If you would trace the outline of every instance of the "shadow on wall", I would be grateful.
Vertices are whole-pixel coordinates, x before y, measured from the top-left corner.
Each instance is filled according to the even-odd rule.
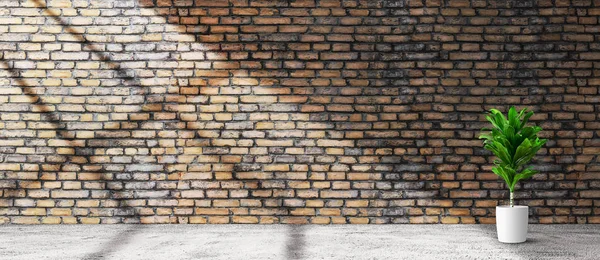
[[[225,148],[201,148],[222,145],[213,143],[228,141],[218,139],[225,124],[217,122],[231,120],[231,112],[240,112],[235,107],[238,101],[233,95],[251,93],[245,84],[258,85],[259,81],[248,78],[248,71],[226,69],[239,67],[228,60],[227,54],[208,51],[223,48],[214,42],[211,47],[192,44],[197,52],[183,54],[190,56],[178,57],[165,49],[170,58],[189,61],[176,62],[146,61],[155,65],[149,75],[144,67],[132,67],[130,63],[119,58],[117,54],[106,49],[111,45],[91,41],[86,38],[107,37],[85,34],[89,29],[71,25],[60,15],[60,10],[47,8],[43,1],[33,0],[34,6],[83,47],[78,53],[62,53],[67,59],[101,61],[90,68],[87,78],[71,78],[78,86],[84,81],[99,81],[88,93],[58,90],[69,86],[64,78],[55,85],[40,79],[28,80],[25,69],[18,68],[18,61],[2,60],[2,64],[10,73],[11,85],[19,87],[20,93],[28,96],[30,104],[23,110],[41,114],[39,120],[45,123],[28,122],[28,127],[48,130],[47,141],[31,143],[39,153],[46,146],[55,147],[57,153],[44,156],[44,167],[23,169],[27,171],[40,171],[36,179],[41,183],[54,180],[69,181],[58,189],[52,189],[44,196],[68,202],[74,211],[62,213],[61,217],[41,217],[41,223],[147,223],[228,223],[231,212],[209,208],[216,205],[199,200],[213,193],[215,197],[261,197],[278,197],[272,188],[283,187],[283,182],[271,183],[252,180],[243,182],[241,176],[234,176],[235,163],[241,163],[241,155],[231,156],[226,154],[247,154],[249,148],[241,148],[235,152]],[[104,257],[114,251],[140,229],[136,226],[123,232],[90,258]],[[264,209],[264,215],[289,215],[282,199],[269,199],[264,206],[279,207],[278,209]],[[290,258],[296,260],[302,243],[298,240],[300,229],[293,227],[289,248]],[[9,206],[16,206],[14,199],[24,198],[26,194],[15,188],[14,193],[7,191],[2,196],[10,198]],[[80,95],[88,104],[92,99],[96,105],[67,105],[76,98],[68,95]],[[186,26],[174,27],[176,32],[174,41],[189,38],[189,34],[179,34]],[[194,214],[223,215],[206,218],[201,216],[191,221],[185,216]],[[36,223],[37,217],[26,217],[21,223]],[[157,137],[153,132],[166,139],[157,142],[143,139]],[[170,15],[173,10],[168,8],[157,11],[163,15]],[[209,104],[209,100],[202,92],[213,95],[215,105]],[[242,216],[236,222],[259,222]],[[262,94],[270,94],[267,88],[253,90]],[[263,200],[246,201],[260,207]],[[2,137],[24,137],[6,132]],[[278,219],[266,217],[266,222],[277,223]],[[216,179],[229,181],[225,184],[209,181]],[[256,189],[258,193],[249,195],[246,189]],[[245,132],[246,137],[256,137],[257,133]],[[224,99],[219,100],[218,93],[228,94]],[[132,43],[131,51],[142,47]],[[156,79],[157,74],[166,73],[164,78]],[[165,57],[158,55],[150,58],[157,60]],[[224,194],[221,189],[235,189]],[[21,179],[21,176],[7,176],[12,179]],[[155,153],[160,155],[155,159],[149,157]],[[259,173],[245,172],[250,177]],[[167,66],[173,74],[163,71]],[[174,212],[165,207],[177,207]],[[197,59],[214,61],[193,62]],[[110,90],[102,90],[105,83]],[[193,213],[194,207],[207,207],[198,209]],[[95,111],[98,115],[84,113]],[[18,211],[8,215],[19,215]],[[240,126],[249,130],[253,127]],[[143,14],[149,10],[140,9]],[[245,145],[232,143],[231,146]],[[223,112],[212,117],[215,112]],[[151,38],[157,35],[145,35]],[[249,212],[238,212],[243,215]]]
[[[205,122],[199,124],[174,121],[181,119],[191,121],[198,119],[188,104],[181,110],[192,112],[181,116],[179,103],[207,103],[205,99],[193,95],[199,93],[199,84],[218,91],[219,86],[231,86],[234,77],[239,77],[241,72],[225,70],[221,73],[213,71],[211,67],[205,67],[203,72],[194,72],[210,78],[175,79],[173,74],[154,83],[151,78],[140,78],[136,73],[140,68],[133,68],[109,51],[106,44],[88,41],[85,26],[71,26],[60,17],[60,9],[47,8],[44,1],[32,0],[33,5],[63,29],[73,41],[82,44],[82,52],[60,54],[69,56],[63,60],[86,60],[101,61],[95,71],[90,68],[88,79],[72,79],[75,84],[69,86],[66,79],[52,79],[60,83],[49,80],[29,79],[26,70],[12,67],[20,61],[2,60],[2,65],[10,74],[6,76],[14,80],[12,84],[20,88],[14,94],[26,94],[30,105],[21,105],[16,109],[41,114],[38,122],[28,122],[27,128],[38,129],[48,129],[40,137],[49,138],[47,144],[43,139],[14,145],[36,145],[35,153],[46,154],[44,146],[57,147],[57,154],[45,155],[42,162],[52,162],[56,164],[28,165],[23,171],[39,171],[40,181],[63,180],[77,180],[82,182],[71,181],[59,190],[52,190],[41,196],[60,199],[79,198],[90,198],[70,202],[77,212],[66,213],[79,218],[57,217],[42,218],[44,223],[64,222],[69,223],[117,222],[138,223],[140,215],[172,215],[172,212],[158,212],[145,206],[194,206],[194,201],[182,205],[183,200],[177,201],[152,200],[156,205],[145,205],[146,199],[156,197],[180,198],[181,194],[177,192],[161,191],[155,192],[146,190],[157,188],[153,179],[179,180],[184,179],[210,179],[211,171],[231,172],[233,167],[228,164],[202,164],[213,162],[218,163],[215,156],[189,155],[184,154],[198,154],[196,147],[211,145],[208,137],[198,140],[197,129],[221,129],[224,124]],[[105,91],[99,88],[88,88],[89,93],[68,93],[52,87],[76,86],[83,81],[99,81],[98,87],[105,83],[114,90]],[[196,45],[204,51],[185,58],[185,60],[205,59],[226,60],[226,54],[206,51],[201,45]],[[86,101],[92,99],[100,105],[94,106],[68,105],[63,103],[74,102],[75,97],[61,96],[54,98],[48,94],[84,95]],[[176,131],[164,133],[169,138],[179,137],[188,139],[164,140],[165,144],[137,139],[156,137],[153,130],[172,129]],[[10,198],[9,205],[15,206],[14,198],[25,198],[25,190],[5,190],[2,196]],[[158,158],[168,167],[157,167],[156,160],[141,157],[150,154],[155,149],[172,150],[161,153],[166,155]],[[4,131],[3,137],[35,137],[35,132]],[[201,198],[205,196],[203,191],[184,191],[184,198]],[[82,112],[106,113],[111,112],[125,112],[111,118],[106,114],[101,114],[103,119]],[[178,176],[149,173],[143,173],[144,170],[173,172],[180,169]],[[29,157],[9,156],[7,162],[28,162]],[[8,179],[38,179],[32,176],[13,175],[9,174]],[[165,183],[165,189],[178,189],[182,183]],[[174,28],[174,41],[180,40],[178,32],[186,30],[179,26]],[[110,106],[111,102],[125,105],[118,111]],[[89,95],[101,95],[128,95],[124,97],[117,96],[94,98]],[[136,162],[121,155],[133,155],[140,156]],[[178,222],[173,218],[167,217],[157,222]],[[149,120],[161,120],[160,127],[156,128]],[[35,223],[36,217],[26,218],[20,221]],[[184,64],[188,69],[195,68],[193,61]],[[205,131],[205,135],[218,134],[217,131]],[[217,62],[226,69],[227,61]],[[26,188],[41,188],[41,183]],[[65,171],[76,172],[73,176],[66,175]],[[206,112],[213,112],[214,108],[205,107]],[[177,85],[165,87],[164,83],[174,83]],[[125,7],[134,1],[120,3]],[[172,70],[187,69],[173,66]],[[195,169],[208,172],[189,172]],[[181,159],[188,164],[177,164]],[[180,91],[178,83],[185,84]],[[98,35],[90,35],[97,41]],[[13,182],[13,188],[17,188],[17,182]],[[164,119],[175,119],[166,123]],[[85,123],[81,121],[94,121],[94,123]],[[18,215],[17,211],[7,215]],[[162,72],[156,71],[150,77]],[[52,89],[45,93],[45,87]],[[212,119],[201,118],[207,122]],[[97,124],[96,120],[106,122]],[[206,188],[223,188],[211,186]],[[80,66],[85,69],[85,63]]]
[[[279,2],[259,1],[193,1],[166,2],[140,1],[141,6],[155,6],[154,12],[166,18],[168,23],[180,25],[177,30],[195,36],[183,41],[196,39],[178,60],[194,60],[194,75],[190,78],[178,81],[180,94],[201,94],[202,102],[195,110],[179,103],[177,119],[184,121],[186,129],[196,131],[187,136],[195,140],[176,141],[179,155],[175,167],[191,190],[181,192],[183,198],[208,199],[195,204],[197,217],[192,222],[205,223],[352,223],[385,222],[374,217],[388,218],[387,222],[406,223],[405,203],[389,204],[378,199],[400,199],[405,195],[396,189],[409,188],[415,190],[430,189],[424,183],[404,183],[378,191],[376,180],[416,180],[416,173],[401,174],[397,172],[433,170],[431,166],[414,166],[425,161],[416,148],[399,148],[404,146],[421,147],[427,144],[412,139],[424,135],[424,125],[417,123],[393,122],[397,119],[412,121],[419,117],[418,109],[411,112],[413,106],[423,108],[429,93],[432,89],[410,86],[407,72],[400,53],[377,53],[373,43],[362,46],[368,53],[353,52],[347,39],[340,40],[348,30],[338,20],[327,17],[310,18],[308,12],[318,12],[314,1]],[[417,192],[407,196],[413,198],[439,196],[439,191]],[[406,44],[396,51],[414,51],[424,48],[422,44]],[[278,9],[289,4],[293,7],[308,7],[308,10]],[[417,33],[413,26],[400,30],[407,35]],[[377,30],[363,28],[365,34],[379,34]],[[374,37],[364,36],[364,42],[374,42]],[[406,24],[413,24],[416,20],[408,19]],[[381,118],[380,113],[388,113],[386,118]],[[411,154],[401,158],[395,154]],[[367,209],[371,203],[377,209]],[[172,37],[182,40],[180,34]],[[419,98],[412,94],[423,93]]]
[[[474,136],[482,126],[483,101],[500,106],[521,102],[529,88],[474,87],[475,78],[487,75],[485,70],[470,72],[469,62],[453,61],[436,38],[401,6],[395,7],[397,17],[380,18],[394,26],[380,26],[372,19],[389,14],[380,1],[354,3],[368,7],[345,10],[331,6],[317,6],[311,1],[250,1],[200,1],[85,1],[76,9],[83,15],[75,17],[72,9],[45,5],[44,1],[32,0],[30,8],[49,18],[47,28],[32,37],[59,39],[64,48],[50,53],[56,67],[5,54],[2,66],[9,69],[15,89],[11,99],[27,95],[27,102],[14,106],[27,117],[11,114],[8,121],[26,121],[26,127],[3,130],[2,136],[16,139],[6,151],[5,161],[19,166],[5,174],[12,180],[1,196],[10,198],[12,222],[51,223],[231,223],[460,223],[489,222],[497,199],[507,194],[492,173],[475,175],[489,159]],[[59,200],[58,209],[39,210],[25,197]],[[17,213],[33,213],[40,217],[16,217]],[[440,21],[460,24],[461,18]],[[549,171],[562,171],[559,166],[551,165]],[[562,190],[548,196],[564,196]],[[503,80],[511,75],[492,75]],[[472,210],[474,200],[482,204]],[[245,3],[243,9],[231,3]],[[320,5],[336,4],[321,0]],[[456,84],[441,86],[440,81]],[[502,72],[523,68],[512,67]],[[39,65],[34,71],[30,63]],[[496,94],[510,97],[489,97]]]
[[[320,183],[318,187],[332,194],[329,201],[318,200],[319,192],[307,180],[343,179],[348,167],[329,154],[360,153],[360,148],[349,147],[364,135],[360,132],[345,134],[342,130],[373,127],[378,117],[367,114],[348,114],[362,108],[366,112],[378,112],[377,106],[368,106],[381,100],[366,96],[359,106],[326,104],[352,102],[357,94],[378,94],[362,87],[342,88],[348,76],[368,86],[368,78],[382,75],[361,75],[355,70],[346,71],[349,75],[337,74],[342,62],[331,61],[326,65],[318,61],[311,65],[312,53],[307,52],[304,62],[297,62],[288,48],[303,49],[305,44],[292,47],[277,41],[284,35],[259,34],[260,39],[242,39],[243,34],[235,35],[235,26],[220,25],[219,21],[227,20],[229,24],[247,24],[250,18],[222,17],[218,19],[207,17],[204,9],[190,9],[188,1],[180,1],[182,9],[168,5],[152,8],[154,1],[141,2],[139,8],[127,11],[144,18],[144,31],[134,26],[116,32],[105,26],[89,27],[90,21],[61,17],[61,8],[48,8],[43,1],[33,0],[35,7],[63,30],[76,44],[68,44],[73,52],[55,52],[51,58],[59,62],[77,60],[69,77],[30,80],[26,68],[18,68],[19,61],[2,61],[21,92],[29,96],[30,105],[23,105],[24,111],[43,112],[40,120],[48,123],[28,122],[28,129],[48,129],[51,135],[31,143],[38,153],[47,146],[56,148],[56,154],[46,155],[41,168],[26,170],[39,171],[40,181],[69,180],[59,189],[53,189],[43,196],[70,201],[75,208],[64,216],[43,218],[41,222],[122,223],[229,223],[308,223],[311,215],[315,223],[347,222],[341,215],[360,216],[381,215],[381,211],[339,210],[345,197],[358,198],[358,191],[341,191],[349,182]],[[103,8],[125,8],[138,6],[134,1],[110,2],[95,2],[102,12],[112,12]],[[382,174],[350,173],[374,190],[373,178],[380,179]],[[378,138],[399,133],[396,131],[374,132],[365,137]],[[408,142],[382,144],[372,139],[365,141],[364,146],[402,145]],[[23,198],[26,194],[15,188],[15,196],[6,191],[5,197]],[[249,25],[240,27],[252,37],[257,29]],[[303,138],[326,138],[330,145]],[[106,43],[121,36],[122,46]],[[364,192],[365,199],[376,198],[379,194]],[[293,33],[304,26],[288,26]],[[278,26],[262,26],[260,30],[270,30]],[[316,207],[325,208],[318,218]],[[378,170],[394,170],[382,164]],[[357,62],[352,66],[367,66],[365,62]],[[292,170],[288,164],[298,162]],[[394,76],[403,76],[400,69]],[[339,141],[344,137],[356,140]],[[226,39],[233,43],[220,43]]]
[[[27,129],[44,129],[39,131],[38,140],[26,141],[25,146],[35,146],[35,154],[42,154],[41,167],[35,165],[31,168],[24,167],[23,171],[39,171],[38,177],[15,175],[15,179],[38,179],[37,185],[24,187],[28,189],[43,188],[38,198],[53,198],[64,204],[56,207],[74,207],[74,209],[65,209],[59,214],[54,214],[52,209],[46,214],[55,216],[42,217],[42,223],[101,223],[139,223],[139,216],[150,214],[135,206],[143,206],[146,201],[133,190],[141,183],[126,182],[132,180],[131,174],[121,173],[126,170],[124,165],[117,165],[123,153],[115,153],[119,145],[139,147],[150,146],[150,141],[126,139],[136,138],[118,130],[123,128],[134,134],[143,131],[144,126],[141,120],[147,119],[147,115],[140,113],[146,107],[151,107],[157,96],[145,95],[151,91],[140,87],[140,82],[132,69],[124,68],[119,61],[113,58],[106,45],[86,40],[85,27],[69,25],[61,15],[61,9],[46,7],[45,1],[32,0],[33,7],[37,8],[46,17],[66,33],[60,36],[70,38],[64,43],[64,48],[78,48],[79,52],[61,52],[50,57],[57,60],[59,64],[63,61],[83,61],[62,69],[72,69],[68,76],[50,74],[46,81],[40,78],[27,79],[30,67],[16,68],[20,61],[2,60],[2,64],[7,70],[14,81],[11,85],[19,87],[22,94],[27,95],[29,105],[22,105],[19,109],[41,114],[38,122],[27,122]],[[115,112],[111,106],[112,102],[125,104],[127,114],[120,114],[111,119],[107,112]],[[4,137],[36,137],[34,131],[16,132],[4,132]],[[45,183],[56,180],[63,181],[62,187],[47,188]],[[25,197],[25,193],[20,194],[18,189],[17,193],[10,197],[14,206],[14,197],[20,198]],[[25,223],[35,223],[35,217],[26,217],[21,220]],[[30,156],[20,158],[23,163],[29,162]],[[80,92],[76,86],[87,86]],[[48,153],[47,147],[51,147],[55,152]],[[121,138],[110,140],[113,135]],[[83,72],[78,79],[76,74]],[[101,89],[104,82],[107,88]],[[109,95],[128,95],[123,97]]]

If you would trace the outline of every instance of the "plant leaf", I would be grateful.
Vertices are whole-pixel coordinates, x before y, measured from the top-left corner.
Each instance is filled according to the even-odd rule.
[[[491,151],[498,158],[493,161],[494,165],[492,171],[506,182],[509,189],[513,191],[516,184],[521,180],[527,179],[538,172],[529,167],[525,167],[548,140],[540,138],[536,135],[543,129],[538,126],[526,126],[530,117],[535,113],[529,111],[525,108],[518,112],[514,106],[511,106],[507,113],[507,117],[497,109],[490,109],[489,114],[485,117],[492,125],[491,131],[480,134],[479,138],[484,140],[484,149]],[[524,169],[519,172],[523,167]]]
[[[531,178],[531,177],[537,173],[539,172],[534,170],[530,167],[526,169],[525,169],[520,173],[515,175],[512,184],[512,189],[514,189],[514,187],[518,181]]]

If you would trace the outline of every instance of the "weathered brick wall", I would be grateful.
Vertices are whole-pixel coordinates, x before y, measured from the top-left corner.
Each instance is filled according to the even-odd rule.
[[[600,24],[600,2],[596,0],[487,0],[372,0],[303,0],[275,1],[237,0],[0,0],[0,223],[494,223],[494,207],[509,196],[504,184],[490,171],[492,158],[477,138],[480,128],[487,126],[482,113],[489,108],[527,107],[537,112],[533,121],[545,129],[542,135],[550,140],[534,163],[541,173],[517,186],[517,203],[530,206],[531,223],[600,223]]]

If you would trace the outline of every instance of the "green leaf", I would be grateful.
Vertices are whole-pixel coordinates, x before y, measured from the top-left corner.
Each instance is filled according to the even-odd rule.
[[[522,121],[522,126],[524,126],[528,121],[530,117],[534,115],[534,112],[528,112],[524,117]]]
[[[480,139],[492,140],[493,138],[494,137],[490,134],[482,134],[479,136],[479,140]]]
[[[539,172],[537,172],[530,167],[526,169],[525,169],[520,173],[514,176],[514,180],[512,182],[512,189],[514,189],[514,187],[518,181],[531,178],[534,175]]]
[[[500,125],[496,122],[496,118],[495,117],[487,116],[486,115],[486,119],[490,122],[491,122],[493,126],[497,129],[501,129]]]
[[[490,109],[489,113],[485,118],[494,126],[490,129],[483,128],[488,132],[480,134],[479,138],[484,140],[484,149],[491,151],[498,158],[493,161],[495,167],[491,168],[495,174],[501,177],[507,184],[508,188],[512,191],[517,183],[521,180],[527,179],[537,173],[531,167],[525,168],[535,155],[546,143],[547,139],[539,139],[538,134],[543,129],[538,126],[525,126],[534,113],[524,108],[518,112],[514,106],[511,106],[507,113],[507,117],[497,109]]]
[[[508,124],[507,120],[506,119],[503,115],[503,114],[498,111],[499,112],[495,114],[495,120],[496,122],[499,126],[499,130],[503,132],[505,131],[505,129]]]
[[[513,157],[513,161],[515,161],[515,162],[520,159],[527,155],[530,150],[531,152],[531,142],[528,140],[530,139],[525,139],[518,147]]]
[[[519,118],[517,117],[517,113],[515,107],[513,106],[512,105],[509,109],[508,115],[509,125],[514,128],[518,127],[518,122]]]
[[[493,167],[492,170],[495,174],[499,176],[507,183],[507,187],[510,187],[510,183],[512,182],[505,173],[503,169],[500,167]]]

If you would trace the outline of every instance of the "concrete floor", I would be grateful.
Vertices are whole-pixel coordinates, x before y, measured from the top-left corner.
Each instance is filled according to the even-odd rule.
[[[29,226],[0,225],[0,259],[600,259],[600,225],[530,225],[528,242],[521,244],[503,244],[496,241],[495,225],[330,225],[326,226],[314,225],[307,226],[295,225],[90,225]]]

